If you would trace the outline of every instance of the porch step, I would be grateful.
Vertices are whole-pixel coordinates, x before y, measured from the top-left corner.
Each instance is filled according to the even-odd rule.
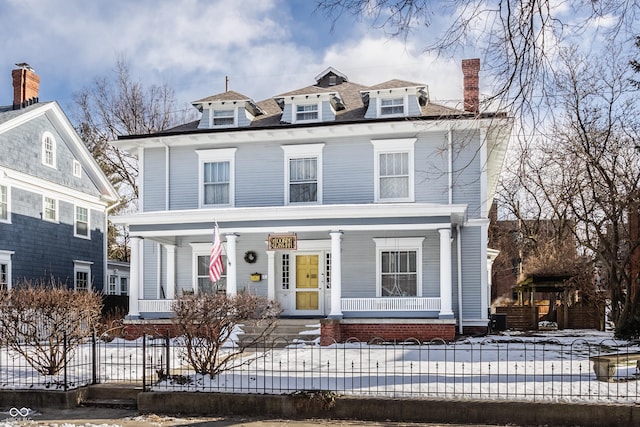
[[[129,409],[137,409],[137,399],[138,393],[142,392],[142,388],[131,385],[124,384],[120,385],[110,384],[96,384],[88,387],[87,397],[82,400],[81,405],[88,407],[116,408]]]
[[[258,345],[270,347],[282,347],[299,342],[312,342],[320,336],[320,319],[277,319],[274,331],[259,341]],[[263,332],[265,328],[263,325],[258,325],[253,322],[245,322],[242,327],[244,333],[238,336],[240,343],[248,343],[257,339]]]

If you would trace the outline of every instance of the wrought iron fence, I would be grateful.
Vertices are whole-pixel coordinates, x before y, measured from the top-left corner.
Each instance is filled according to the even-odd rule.
[[[135,341],[90,339],[70,354],[62,371],[55,375],[41,375],[17,352],[6,344],[0,345],[0,388],[34,388],[67,389],[95,383],[122,382],[136,384],[150,391],[187,391],[283,394],[313,390],[329,391],[341,395],[372,395],[396,397],[426,397],[479,399],[582,401],[635,404],[640,396],[639,375],[640,343],[623,341],[576,339],[571,341],[551,339],[530,339],[499,336],[464,340],[448,343],[443,341],[388,343],[382,340],[366,343],[354,341],[321,347],[313,343],[277,341],[254,346],[231,358],[226,369],[214,375],[195,371],[185,356],[185,343],[179,338],[145,336]],[[234,350],[222,349],[222,356]]]

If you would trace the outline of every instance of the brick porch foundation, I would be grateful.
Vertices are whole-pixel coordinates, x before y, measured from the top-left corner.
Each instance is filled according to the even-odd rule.
[[[338,342],[343,342],[353,339],[363,342],[369,342],[376,339],[381,339],[385,341],[404,341],[413,339],[423,342],[435,339],[442,339],[446,341],[454,340],[456,333],[456,325],[455,320],[417,319],[321,319],[321,345],[325,346]]]

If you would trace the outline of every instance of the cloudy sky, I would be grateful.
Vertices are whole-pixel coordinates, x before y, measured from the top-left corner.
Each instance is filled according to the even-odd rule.
[[[28,62],[41,78],[40,101],[56,100],[66,109],[72,105],[72,94],[91,84],[96,77],[109,75],[119,55],[129,63],[134,78],[155,83],[166,82],[175,89],[178,105],[185,105],[194,100],[225,91],[225,75],[229,76],[231,89],[258,100],[314,83],[313,78],[330,65],[347,75],[351,81],[363,84],[375,84],[394,78],[428,84],[432,98],[445,101],[460,99],[462,95],[462,77],[459,64],[462,57],[435,59],[424,52],[429,31],[421,31],[410,38],[406,43],[349,16],[341,17],[332,31],[332,21],[315,10],[316,0],[136,0],[89,1],[85,0],[3,0],[0,4],[0,36],[0,106],[12,103],[11,70],[20,62]],[[461,52],[466,57],[476,57],[478,52]]]

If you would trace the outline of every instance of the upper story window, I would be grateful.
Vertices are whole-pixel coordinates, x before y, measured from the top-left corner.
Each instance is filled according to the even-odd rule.
[[[377,295],[381,297],[412,297],[421,296],[422,292],[422,247],[423,237],[417,238],[378,238],[374,239],[376,247],[376,273]]]
[[[295,106],[296,110],[295,111],[296,116],[295,119],[296,122],[313,121],[317,121],[319,118],[319,106],[318,102],[313,104],[304,104]]]
[[[80,178],[82,175],[82,168],[80,162],[74,159],[73,162],[73,175],[76,177]]]
[[[77,291],[87,291],[91,290],[91,268],[92,262],[82,261],[74,261],[74,289]]]
[[[235,123],[235,111],[233,108],[228,110],[213,110],[212,114],[214,119],[212,120],[213,126],[233,126]]]
[[[10,199],[8,186],[0,185],[0,222],[10,222],[10,208],[9,203]]]
[[[405,108],[404,105],[404,98],[400,97],[399,98],[385,99],[384,98],[380,100],[380,116],[399,115],[404,115]]]
[[[56,142],[54,136],[49,132],[44,132],[42,139],[42,163],[47,166],[54,168],[56,168]]]
[[[74,235],[77,237],[90,238],[89,228],[90,230],[89,221],[89,211],[86,207],[76,206],[75,209],[75,216]]]
[[[410,139],[384,140],[376,140],[372,141],[374,148],[374,168],[375,176],[374,180],[375,202],[411,202],[415,201],[414,192],[414,148],[415,138]]]
[[[44,196],[43,201],[43,219],[47,221],[58,222],[58,202],[56,199]]]
[[[285,204],[314,204],[322,202],[322,150],[325,144],[308,144],[310,145],[281,146],[285,152]]]
[[[234,206],[234,162],[236,148],[231,149],[197,150],[200,163],[200,188],[199,193],[200,207]]]

